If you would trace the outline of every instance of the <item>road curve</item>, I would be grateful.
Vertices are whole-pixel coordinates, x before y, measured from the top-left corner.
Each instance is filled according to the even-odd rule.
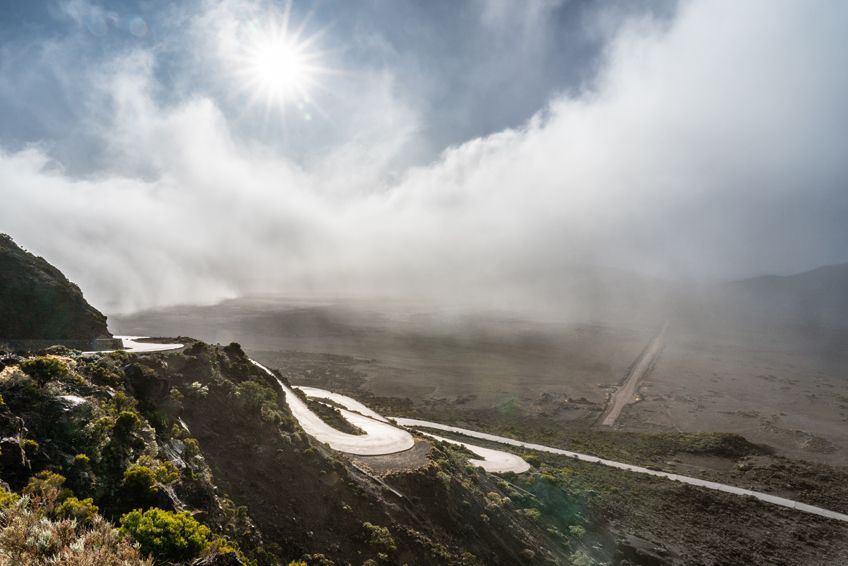
[[[487,472],[492,473],[504,473],[508,472],[517,473],[522,473],[526,472],[530,469],[530,465],[522,458],[512,453],[481,447],[463,442],[438,436],[427,432],[418,431],[419,433],[439,441],[463,447],[478,456],[479,458],[469,458],[468,462],[483,469]]]
[[[159,352],[179,349],[184,347],[184,344],[163,344],[142,342],[138,342],[137,340],[149,338],[145,336],[114,336],[114,338],[122,340],[122,350],[103,350],[84,352],[84,354],[103,353],[108,353],[118,351],[123,351],[129,353],[144,353]]]
[[[528,463],[521,458],[511,453],[477,446],[462,442],[437,436],[429,433],[421,433],[434,439],[448,443],[462,446],[479,457],[468,459],[472,465],[478,466],[491,473],[504,473],[508,472],[521,473],[526,472],[530,467]],[[352,412],[372,418],[385,423],[390,423],[387,419],[353,398],[321,389],[303,386],[294,386],[309,397],[320,399],[330,400]],[[348,411],[343,411],[343,415]]]
[[[392,454],[410,449],[414,444],[414,439],[410,433],[383,420],[379,420],[345,409],[340,409],[341,415],[349,422],[363,431],[361,435],[344,433],[330,426],[314,413],[307,406],[294,391],[280,380],[269,370],[254,360],[253,363],[273,377],[285,393],[286,402],[292,413],[306,433],[337,451],[362,456]]]
[[[388,420],[360,402],[350,397],[325,390],[312,387],[302,386],[293,386],[297,389],[301,391],[308,397],[330,400],[343,407],[349,410],[382,422],[389,422]]]
[[[470,437],[522,448],[572,457],[580,461],[595,463],[632,472],[664,478],[696,486],[737,495],[750,496],[762,501],[816,515],[845,522],[848,522],[848,515],[777,496],[720,483],[660,471],[604,459],[592,456],[537,444],[524,442],[508,438],[423,420],[404,418],[395,418],[394,421],[399,425],[412,428],[423,428],[448,431]]]
[[[332,428],[311,411],[301,399],[269,370],[257,362],[253,363],[274,377],[286,394],[286,400],[293,414],[307,433],[338,451],[358,455],[378,455],[398,452],[411,448],[414,441],[408,432],[392,425],[389,421],[358,401],[346,396],[311,387],[298,387],[308,396],[332,401],[344,408],[339,410],[344,418],[367,433],[363,435],[350,435]],[[429,421],[398,417],[391,420],[396,424],[405,428],[441,430],[515,447],[567,456],[580,461],[598,464],[623,470],[667,479],[695,486],[736,495],[753,497],[761,501],[839,521],[848,522],[848,515],[777,496],[724,484],[623,463],[570,451]],[[470,463],[492,473],[514,472],[521,473],[530,470],[529,464],[515,454],[491,449],[437,436],[431,433],[418,430],[420,433],[440,441],[463,446],[480,458],[468,459]]]

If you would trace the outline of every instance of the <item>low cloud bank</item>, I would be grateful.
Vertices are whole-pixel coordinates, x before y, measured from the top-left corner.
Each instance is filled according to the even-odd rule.
[[[205,303],[251,293],[308,291],[455,299],[531,295],[570,279],[579,265],[605,265],[662,277],[723,277],[769,271],[793,271],[847,258],[848,176],[848,126],[844,104],[848,97],[848,57],[842,36],[848,17],[848,7],[827,2],[694,2],[683,4],[672,22],[635,21],[623,27],[610,43],[607,61],[592,87],[579,95],[557,97],[524,126],[447,149],[436,162],[387,175],[388,164],[398,162],[420,128],[417,116],[391,95],[391,78],[375,77],[372,84],[381,97],[371,116],[387,116],[380,136],[371,135],[308,160],[292,160],[279,150],[233,133],[228,117],[213,97],[193,96],[166,103],[156,98],[156,61],[152,52],[136,51],[87,76],[99,105],[89,130],[108,150],[109,162],[99,174],[79,177],[65,173],[46,146],[0,152],[0,185],[4,197],[0,225],[26,247],[60,266],[103,311],[121,312],[179,303]]]

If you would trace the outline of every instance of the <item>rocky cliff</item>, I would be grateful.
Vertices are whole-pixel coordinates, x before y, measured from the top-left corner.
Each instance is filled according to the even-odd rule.
[[[95,338],[112,336],[107,329],[106,317],[86,301],[79,287],[71,282],[57,269],[45,260],[22,249],[8,235],[0,234],[0,341],[25,340],[69,340],[88,341]]]

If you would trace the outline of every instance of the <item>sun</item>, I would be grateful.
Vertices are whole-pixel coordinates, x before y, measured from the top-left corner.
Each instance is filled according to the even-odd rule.
[[[283,110],[290,105],[302,109],[312,101],[311,93],[319,84],[320,77],[330,71],[321,64],[322,53],[316,49],[317,35],[305,36],[302,29],[289,29],[289,10],[279,19],[272,18],[263,24],[250,24],[242,38],[241,47],[233,62],[241,86],[248,94],[252,102],[263,103],[267,111],[275,108]]]
[[[308,91],[315,79],[316,69],[313,64],[314,57],[309,54],[304,45],[296,43],[294,38],[287,37],[283,34],[272,33],[265,37],[258,38],[256,42],[246,53],[245,70],[250,88],[267,101],[282,103],[290,102],[308,97]]]
[[[304,59],[297,46],[290,43],[283,38],[274,37],[257,46],[252,56],[252,60],[249,71],[253,78],[254,82],[264,90],[282,97],[291,94],[302,92],[306,86],[307,70]]]

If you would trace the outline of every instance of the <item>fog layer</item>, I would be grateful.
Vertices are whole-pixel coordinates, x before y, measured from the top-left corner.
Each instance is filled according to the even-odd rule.
[[[389,174],[422,135],[420,117],[392,93],[391,77],[375,76],[360,109],[368,132],[305,161],[292,159],[278,147],[236,134],[215,96],[159,97],[156,51],[138,49],[79,75],[96,104],[86,109],[85,135],[97,137],[110,158],[97,174],[70,176],[52,156],[49,144],[0,152],[0,228],[65,271],[99,308],[113,313],[178,303],[206,303],[250,293],[327,292],[500,300],[565,286],[583,265],[603,265],[663,277],[731,277],[768,272],[791,272],[847,259],[848,163],[848,51],[843,48],[848,5],[834,2],[704,1],[684,2],[672,21],[631,20],[612,36],[600,72],[581,93],[556,96],[525,126],[447,148],[435,162]]]

